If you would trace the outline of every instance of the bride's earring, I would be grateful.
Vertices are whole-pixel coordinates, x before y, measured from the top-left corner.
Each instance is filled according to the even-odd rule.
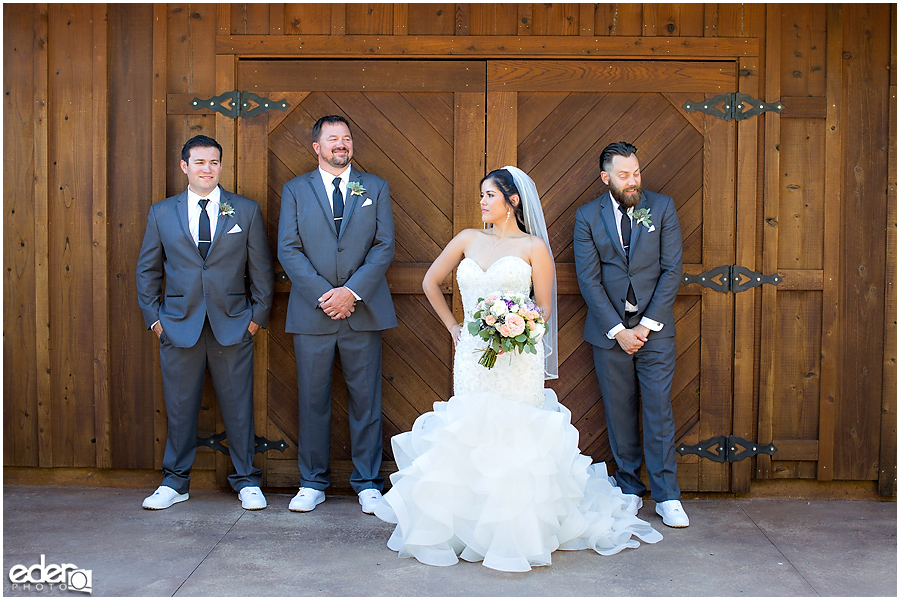
[[[510,217],[511,213],[511,211],[512,210],[508,209],[507,214],[506,221],[508,221]]]

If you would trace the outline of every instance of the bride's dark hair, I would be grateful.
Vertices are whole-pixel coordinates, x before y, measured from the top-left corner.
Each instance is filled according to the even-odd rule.
[[[529,233],[525,225],[524,218],[523,199],[518,189],[510,172],[505,169],[498,169],[489,173],[481,180],[480,185],[490,179],[502,193],[508,206],[513,210],[518,227],[522,232]],[[519,203],[514,206],[510,199],[513,194],[519,196]]]

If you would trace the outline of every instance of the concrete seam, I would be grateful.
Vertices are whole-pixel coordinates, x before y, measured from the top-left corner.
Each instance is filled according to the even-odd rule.
[[[212,546],[209,551],[198,563],[191,572],[172,594],[172,597],[176,596],[178,592],[196,571],[200,567],[227,535],[231,532],[247,511],[242,509],[241,513],[224,534]]]

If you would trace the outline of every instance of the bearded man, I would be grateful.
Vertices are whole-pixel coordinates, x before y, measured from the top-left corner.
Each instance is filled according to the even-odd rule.
[[[690,524],[680,501],[680,489],[676,480],[675,428],[671,400],[671,389],[676,357],[673,304],[682,278],[682,235],[673,199],[642,188],[637,148],[626,141],[608,145],[600,155],[601,179],[609,188],[607,193],[578,209],[574,234],[575,261],[579,286],[588,308],[583,338],[593,345],[595,368],[603,399],[611,448],[617,465],[616,481],[625,493],[635,495],[629,508],[634,515],[643,505],[641,497],[648,491],[640,476],[642,461],[639,409],[643,417],[643,456],[646,461],[651,494],[665,526],[686,527]]]

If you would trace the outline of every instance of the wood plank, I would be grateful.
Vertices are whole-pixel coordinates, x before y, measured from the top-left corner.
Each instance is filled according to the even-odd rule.
[[[747,439],[753,439],[755,430],[753,417],[755,406],[754,386],[756,358],[755,354],[757,330],[755,314],[759,292],[735,294],[735,326],[734,393],[732,413],[732,434]],[[760,195],[757,177],[759,130],[759,119],[745,119],[738,124],[737,141],[737,213],[740,217],[740,224],[736,229],[735,263],[755,270],[758,233],[757,199]],[[739,74],[738,87],[738,92],[758,97],[759,92],[759,67],[756,59],[750,58],[740,60]],[[741,461],[732,465],[731,491],[736,494],[749,492],[751,484],[751,461]]]
[[[470,16],[469,36],[515,35],[518,30],[518,20],[517,16],[518,4],[505,3],[497,4],[478,3],[468,5]]]
[[[487,93],[487,120],[486,129],[492,133],[492,143],[487,149],[488,154],[485,171],[488,172],[506,165],[517,165],[517,136],[518,126],[516,93],[507,91],[495,91]],[[489,70],[493,67],[489,63]]]
[[[702,440],[731,432],[733,381],[734,341],[734,295],[717,292],[705,287],[702,299],[700,409],[699,435]],[[733,123],[710,118],[706,123],[704,138],[703,215],[703,260],[705,265],[734,264],[735,252],[736,205],[734,181],[736,176],[737,126]],[[701,461],[699,465],[699,489],[705,491],[728,491],[731,483],[730,464]]]
[[[406,35],[408,33],[409,25],[409,5],[406,3],[397,3],[392,5],[393,9],[392,21],[393,27],[393,35],[396,36]]]
[[[530,6],[532,22],[529,35],[536,36],[573,36],[579,34],[578,19],[580,14],[579,3],[534,3]]]
[[[454,236],[466,228],[477,228],[482,226],[480,215],[472,205],[471,199],[476,190],[480,191],[480,179],[487,172],[486,151],[486,132],[490,125],[491,104],[489,95],[487,111],[484,106],[484,97],[481,93],[459,92],[454,95],[454,105],[453,184],[453,215],[452,232]],[[451,307],[456,318],[462,322],[464,315],[461,296],[456,279],[453,276]],[[501,113],[509,119],[502,124],[504,132],[515,131],[515,112],[513,109],[511,118],[505,113]],[[503,94],[500,99],[506,104],[515,106],[514,95]],[[515,139],[508,140],[509,147],[515,152]],[[486,111],[488,115],[487,125],[485,119]]]
[[[231,33],[244,35],[249,34],[269,34],[269,9],[267,5],[259,3],[236,3],[231,5]]]
[[[781,122],[777,115],[767,112],[764,117],[764,162],[763,203],[762,260],[760,265],[763,273],[775,273],[777,267],[779,233],[777,227],[778,212],[780,199],[780,142]],[[773,438],[773,422],[775,407],[775,345],[777,341],[777,290],[772,286],[762,286],[762,299],[760,357],[760,383],[758,442],[762,444],[770,443]],[[777,100],[780,96],[781,36],[773,33],[766,39],[765,96],[768,101]],[[781,15],[781,6],[769,5],[767,12],[767,29],[771,32],[780,31]],[[757,457],[757,478],[765,479],[773,476],[770,456],[763,454]]]
[[[654,3],[645,3],[643,6],[642,17],[643,15],[642,32],[642,37],[655,37],[657,34],[657,17],[658,5]]]
[[[277,90],[285,92],[297,91],[350,92],[453,92],[461,89],[474,92],[483,91],[485,84],[483,67],[456,61],[449,62],[425,61],[386,61],[377,63],[377,67],[370,61],[354,60],[335,62],[316,60],[295,60],[287,61],[263,60],[259,61],[241,61],[238,66],[238,79],[243,89]]]
[[[726,92],[734,86],[734,69],[729,63],[668,61],[649,62],[645,61],[609,61],[603,60],[583,62],[516,60],[499,60],[489,62],[488,75],[488,91],[565,91],[588,92],[601,90],[605,92],[657,92],[663,79],[666,83],[666,92],[704,92],[715,94]]]
[[[824,154],[825,134],[823,120],[790,120],[782,123],[781,130],[782,143],[781,152],[780,185],[781,189],[778,222],[779,239],[777,264],[779,268],[802,269],[822,269],[824,238],[824,198],[825,158]]]
[[[581,3],[580,7],[578,23],[579,23],[579,35],[584,36],[594,36],[594,18],[597,5],[586,3]]]
[[[827,116],[827,96],[806,97],[798,96],[783,96],[780,100],[784,107],[780,114],[783,119],[789,118],[794,119],[798,118],[805,119],[825,119]]]
[[[879,446],[883,376],[884,287],[886,268],[886,231],[888,173],[889,73],[885,66],[890,64],[890,5],[860,4],[842,6],[843,42],[844,65],[842,86],[843,172],[842,274],[846,278],[841,293],[841,318],[843,355],[840,397],[836,408],[835,479],[878,479]],[[863,332],[875,332],[876,336],[859,335]],[[872,227],[874,214],[878,225]]]
[[[152,50],[152,101],[150,117],[151,127],[151,192],[150,203],[156,203],[166,198],[166,174],[169,168],[166,154],[167,144],[166,93],[169,89],[167,84],[168,80],[168,10],[165,4],[153,4]],[[152,375],[153,417],[154,465],[155,469],[161,469],[167,435],[167,423],[161,377],[160,359],[158,349],[158,341],[150,338],[153,345],[152,358]],[[146,224],[145,215],[140,223]]]
[[[330,35],[332,31],[332,19],[333,5],[325,3],[289,3],[284,5],[284,34],[291,35],[313,34]]]
[[[457,24],[456,20],[459,13],[458,8],[452,3],[410,3],[402,5],[408,9],[403,24],[402,32],[398,31],[397,23],[395,23],[395,35],[461,35],[456,29]]]
[[[581,58],[588,57],[619,58],[733,58],[759,55],[759,44],[756,38],[698,37],[655,38],[650,42],[635,34],[591,37],[583,36],[533,36],[520,32],[519,36],[501,35],[471,36],[392,36],[390,32],[362,34],[356,26],[348,26],[348,34],[337,37],[326,35],[279,36],[265,35],[216,35],[216,52],[220,54],[237,54],[243,56],[301,55],[328,58],[363,56],[386,58],[412,57],[421,58],[444,58],[448,56],[476,56],[481,58],[528,57]],[[358,10],[359,5],[349,4],[348,14]]]
[[[393,36],[394,32],[393,22],[394,18],[393,4],[368,4],[346,3],[346,35],[383,36]]]
[[[46,202],[47,179],[46,142],[46,88],[46,5],[7,4],[2,7],[5,24],[3,42],[4,64],[4,129],[3,143],[5,170],[3,193],[4,214],[3,251],[6,273],[3,289],[4,354],[3,407],[4,428],[3,445],[4,466],[38,466],[40,461],[39,436],[40,405],[50,397],[38,394],[45,375],[49,378],[49,369],[41,371],[41,337],[46,333],[38,317],[38,304],[46,304],[46,293],[37,294],[37,280],[41,278],[42,263],[46,268],[46,234],[43,248],[38,244],[39,229],[47,227]],[[12,168],[11,156],[22,162]],[[43,72],[37,68],[42,62]]]
[[[879,456],[879,469],[878,488],[880,496],[897,496],[896,466],[897,462],[897,299],[896,295],[897,273],[897,100],[896,70],[897,66],[897,49],[896,4],[891,9],[891,62],[890,113],[888,155],[888,178],[887,211],[885,292],[884,365],[882,400],[881,444]]]
[[[786,3],[782,5],[782,17],[780,28],[769,32],[773,35],[781,34],[782,41],[781,72],[781,90],[785,96],[813,96],[824,97],[826,90],[826,12],[823,5],[812,4]]]
[[[220,114],[215,117],[215,139],[222,147],[222,170],[220,178],[220,185],[227,190],[236,190],[236,120]],[[216,56],[216,95],[237,89],[236,82],[236,66],[237,60],[228,55]],[[265,206],[261,203],[261,208],[265,216]]]
[[[332,3],[331,24],[331,31],[328,33],[332,36],[344,36],[347,32],[346,27],[347,11],[347,7],[346,3]]]
[[[107,54],[108,23],[107,4],[93,4],[92,27],[91,121],[93,154],[92,175],[93,194],[91,208],[91,253],[93,310],[93,383],[95,463],[98,468],[109,468],[111,464],[111,439],[109,373],[110,340],[109,336],[110,312],[107,265],[109,246],[107,226],[108,214],[108,185],[107,168],[108,148],[108,61]]]
[[[269,35],[281,35],[285,33],[285,3],[269,3]]]
[[[815,439],[777,439],[772,442],[777,448],[772,460],[787,461],[814,461],[818,460],[818,452],[819,440]]]
[[[50,172],[49,228],[50,320],[53,325],[53,343],[51,347],[51,394],[44,400],[51,405],[51,441],[54,466],[95,466],[96,456],[91,440],[94,436],[94,415],[91,409],[93,390],[92,343],[81,343],[93,338],[92,258],[91,243],[92,221],[88,199],[93,198],[91,153],[83,146],[91,139],[91,86],[92,82],[91,7],[50,5],[49,38],[57,41],[49,55],[49,70],[55,74],[49,90],[54,103],[50,115],[50,138],[55,143],[49,148]]]

